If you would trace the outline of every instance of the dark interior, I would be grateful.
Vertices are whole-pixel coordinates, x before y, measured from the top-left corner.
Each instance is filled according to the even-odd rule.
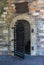
[[[28,6],[28,2],[21,2],[19,3],[15,3],[16,14],[17,12],[18,14],[21,13],[28,13],[29,11]],[[20,6],[19,7],[19,5],[20,5]]]
[[[30,46],[31,48],[31,44],[30,35],[31,37],[30,30],[30,23],[29,25],[28,21],[24,20],[17,20],[16,25],[16,29],[17,37],[16,35],[17,39],[17,45],[16,43],[17,47],[17,52],[25,52],[26,54],[30,54],[30,49],[31,51]]]

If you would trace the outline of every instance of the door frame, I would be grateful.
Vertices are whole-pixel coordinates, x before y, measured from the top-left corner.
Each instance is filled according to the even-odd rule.
[[[33,27],[34,29],[36,28],[35,25],[36,27],[35,23],[35,19],[26,13],[25,14],[21,14],[14,16],[14,17],[11,23],[10,28],[10,38],[13,37],[11,38],[15,37],[13,35],[13,31],[12,26],[13,28],[17,20],[19,20],[23,19],[29,22],[29,23],[31,27],[30,30],[31,36],[30,40],[31,38],[31,55],[34,55],[36,54],[36,49],[35,47],[34,51],[32,50],[33,42],[34,42],[34,47],[36,43],[36,37],[35,40],[33,40],[33,33],[31,31]],[[34,27],[33,26],[34,23]],[[34,34],[35,36],[35,33]],[[35,54],[34,54],[34,53],[35,53]]]

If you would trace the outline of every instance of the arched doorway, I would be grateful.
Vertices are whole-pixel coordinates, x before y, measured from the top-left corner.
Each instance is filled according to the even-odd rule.
[[[20,57],[24,57],[24,52],[26,54],[30,54],[31,52],[31,38],[30,27],[30,23],[29,25],[28,21],[21,19],[22,20],[17,20],[14,27],[14,54],[20,56]]]

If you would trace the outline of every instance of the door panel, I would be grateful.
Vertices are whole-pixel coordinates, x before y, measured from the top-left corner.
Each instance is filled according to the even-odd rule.
[[[14,28],[14,55],[16,55],[22,58],[24,58],[24,50],[25,52],[24,47],[25,49],[24,42],[24,27],[22,23],[17,23]]]

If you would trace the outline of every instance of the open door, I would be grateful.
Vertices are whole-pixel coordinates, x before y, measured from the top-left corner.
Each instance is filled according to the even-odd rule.
[[[29,23],[25,20],[17,20],[17,21],[14,27],[14,55],[16,55],[22,58],[24,58],[24,54],[30,54],[31,48],[30,33],[30,27]]]
[[[14,55],[16,55],[22,58],[24,58],[25,47],[24,44],[24,28],[23,23],[20,22],[22,21],[18,22],[15,24],[14,31]],[[19,20],[18,19],[18,21],[19,21]]]

